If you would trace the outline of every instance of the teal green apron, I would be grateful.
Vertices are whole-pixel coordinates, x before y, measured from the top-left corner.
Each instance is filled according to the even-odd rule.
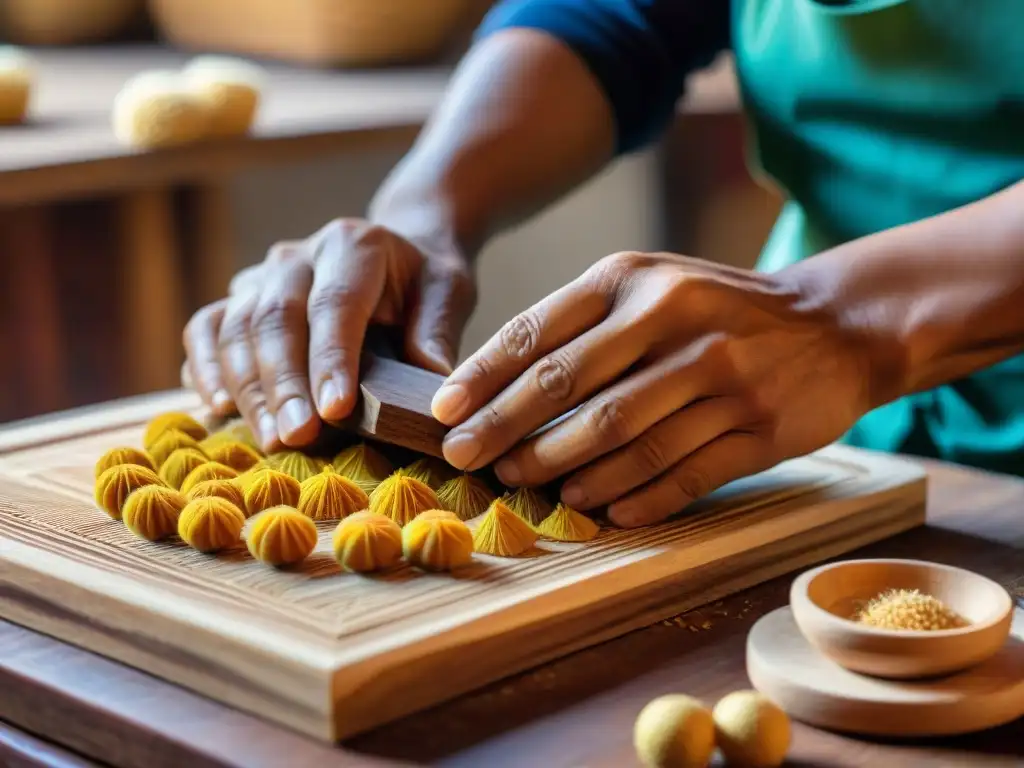
[[[839,243],[965,205],[1024,179],[1024,0],[733,0],[733,43],[740,82],[751,122],[751,159],[789,198],[762,254],[759,269],[773,271]],[[878,450],[932,456],[984,468],[1024,475],[1024,359],[1021,355],[963,380],[888,404],[865,416],[843,439],[850,444]]]

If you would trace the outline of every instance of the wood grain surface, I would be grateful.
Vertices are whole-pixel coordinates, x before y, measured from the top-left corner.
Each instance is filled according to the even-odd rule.
[[[96,763],[84,759],[13,728],[0,723],[0,766],[7,768],[96,768]]]
[[[93,462],[108,447],[140,442],[140,421],[170,406],[168,395],[147,413],[135,402],[124,406],[120,427],[111,412],[122,412],[121,404],[66,420],[66,431],[81,436],[53,443],[53,424],[37,434],[42,445],[8,452],[0,460],[0,615],[320,738],[343,738],[430,706],[497,679],[811,563],[919,525],[923,519],[924,476],[910,463],[836,447],[722,489],[673,523],[634,531],[608,530],[588,544],[540,543],[531,557],[508,559],[477,556],[475,565],[454,574],[429,574],[405,568],[373,579],[341,574],[329,551],[329,527],[324,527],[316,553],[295,570],[271,570],[238,551],[211,558],[177,543],[153,544],[136,538],[92,504]]]
[[[275,725],[224,706],[130,668],[0,620],[0,718],[118,768],[169,766],[359,765],[358,756],[374,755],[404,765],[578,768],[635,768],[631,742],[632,722],[643,705],[657,695],[674,691],[690,692],[712,702],[729,691],[750,685],[743,669],[747,631],[759,617],[786,603],[792,576],[784,577],[605,643],[599,644],[367,733],[334,750]],[[1024,607],[1024,482],[926,461],[929,472],[928,525],[852,553],[856,557],[923,557],[972,569],[1004,583]],[[842,736],[797,724],[787,765],[802,768],[888,766],[914,768],[1024,765],[1024,720],[992,731],[953,739],[891,742]],[[38,768],[51,763],[28,762]]]

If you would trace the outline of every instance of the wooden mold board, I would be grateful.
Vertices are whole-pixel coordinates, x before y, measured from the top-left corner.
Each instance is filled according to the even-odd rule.
[[[326,525],[315,554],[294,570],[274,570],[252,560],[244,548],[218,556],[203,556],[178,542],[154,544],[138,539],[93,506],[93,463],[104,450],[120,444],[139,444],[144,421],[161,411],[195,408],[197,402],[186,393],[171,393],[85,411],[0,432],[0,617],[117,660],[220,701],[326,740],[338,740],[441,702],[495,680],[924,523],[926,476],[918,464],[836,445],[721,489],[674,522],[638,531],[606,530],[587,544],[540,543],[532,556],[516,559],[476,556],[477,562],[458,574],[426,574],[406,567],[375,578],[341,573],[330,554],[330,525]]]

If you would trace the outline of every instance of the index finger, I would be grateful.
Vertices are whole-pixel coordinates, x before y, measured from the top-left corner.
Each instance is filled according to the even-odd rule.
[[[387,271],[386,259],[376,252],[380,245],[377,227],[340,222],[331,225],[319,234],[313,281],[307,308],[309,329],[309,380],[318,412],[325,421],[338,421],[350,415],[356,399],[360,359],[366,331],[384,290]]]
[[[610,298],[586,275],[563,287],[512,319],[454,371],[436,393],[432,402],[433,415],[444,424],[455,427],[483,407],[540,359],[563,346],[601,322],[608,316],[611,306]]]

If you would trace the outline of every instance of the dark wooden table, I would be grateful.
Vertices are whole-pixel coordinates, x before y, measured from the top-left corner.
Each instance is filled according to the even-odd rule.
[[[365,735],[335,749],[212,702],[128,668],[10,624],[0,622],[0,721],[0,766],[89,766],[90,760],[123,768],[175,766],[359,766],[417,764],[495,768],[628,767],[636,764],[631,745],[632,722],[641,707],[655,695],[681,690],[710,700],[749,684],[743,667],[746,632],[759,617],[785,603],[790,578],[781,578],[726,600],[573,655]],[[858,552],[855,556],[891,556],[923,558],[969,568],[1003,582],[1024,606],[1024,482],[929,462],[932,471],[928,526]],[[988,732],[950,740],[907,743],[869,741],[832,734],[796,724],[789,766],[1024,766],[1024,724],[1023,720]]]

